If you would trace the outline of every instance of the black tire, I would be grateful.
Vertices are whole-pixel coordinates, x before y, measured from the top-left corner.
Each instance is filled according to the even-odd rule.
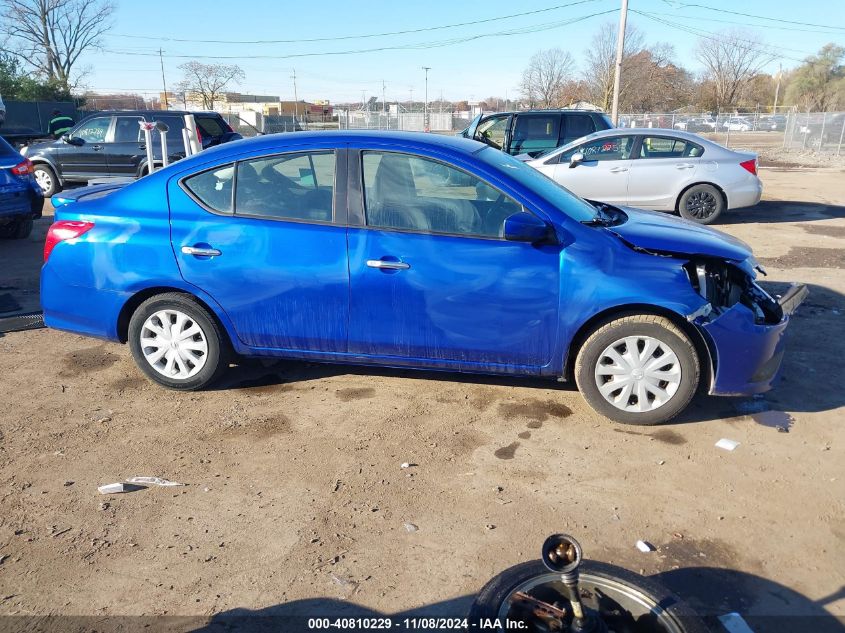
[[[211,313],[190,295],[179,293],[165,293],[150,298],[140,304],[131,317],[128,329],[128,340],[133,357],[137,365],[152,381],[171,389],[188,391],[206,388],[215,382],[227,368],[232,354],[230,342],[225,332]],[[207,345],[204,362],[200,370],[192,376],[183,379],[171,378],[156,370],[145,356],[140,341],[142,329],[147,319],[160,310],[174,310],[180,312],[199,327]]]
[[[50,166],[42,163],[34,164],[34,172],[33,172],[45,198],[48,198],[61,191],[62,188],[55,172]],[[39,172],[43,173],[43,179],[39,180]],[[44,183],[49,181],[49,186],[45,188]]]
[[[721,193],[716,187],[706,184],[697,184],[683,192],[678,201],[678,211],[682,218],[706,225],[713,223],[725,209],[725,200]]]
[[[588,337],[578,352],[575,364],[575,379],[582,396],[595,411],[616,422],[634,425],[654,425],[668,421],[685,409],[696,392],[700,379],[700,362],[694,345],[680,329],[666,318],[654,315],[630,315],[617,318],[602,325]],[[681,379],[676,391],[662,404],[648,411],[629,411],[619,408],[610,402],[601,394],[595,372],[603,352],[612,344],[627,336],[648,336],[668,346],[676,354],[681,373]]]
[[[26,239],[31,235],[34,225],[34,221],[31,216],[27,216],[16,221],[12,235],[13,239]]]
[[[582,589],[588,587],[591,580],[599,580],[603,579],[630,586],[662,609],[666,618],[675,625],[675,629],[687,633],[709,633],[710,630],[696,613],[667,588],[659,583],[625,569],[597,561],[583,560],[579,568]],[[470,609],[468,617],[470,631],[479,630],[482,620],[495,620],[499,615],[499,611],[504,602],[519,586],[536,577],[551,575],[539,559],[519,564],[503,571],[488,582],[477,595]],[[647,622],[639,622],[645,626],[636,628],[637,632],[651,630]],[[667,630],[654,628],[653,630]]]

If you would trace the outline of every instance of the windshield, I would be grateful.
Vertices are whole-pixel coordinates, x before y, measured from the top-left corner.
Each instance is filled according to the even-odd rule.
[[[480,151],[477,156],[486,163],[498,169],[507,170],[507,174],[522,185],[535,192],[573,219],[580,222],[588,221],[594,219],[596,215],[596,209],[588,203],[534,168],[514,157],[489,147]]]

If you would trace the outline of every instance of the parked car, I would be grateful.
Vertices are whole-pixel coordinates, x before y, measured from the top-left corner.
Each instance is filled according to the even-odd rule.
[[[43,195],[34,178],[32,163],[21,155],[11,146],[4,139],[0,138],[0,237],[23,239],[29,237],[33,228],[33,221],[42,217]]]
[[[5,123],[6,117],[6,107],[2,99],[2,95],[0,95],[0,126],[1,126]]]
[[[529,164],[580,196],[612,204],[679,213],[684,218],[702,224],[713,223],[724,210],[753,206],[759,202],[763,186],[757,175],[757,154],[734,151],[691,133],[672,130],[648,128],[630,128],[598,132],[531,160]]]
[[[838,145],[843,137],[843,126],[845,126],[845,114],[841,113],[836,113],[829,115],[824,115],[799,125],[799,133],[804,135],[803,145],[808,148],[817,150],[826,144]]]
[[[675,122],[674,129],[690,132],[712,132],[716,126],[714,121],[703,118],[690,118]]]
[[[493,147],[512,155],[526,154],[532,156],[555,148],[595,131],[614,127],[609,118],[599,111],[565,110],[536,110],[479,115],[458,135],[484,142]]]
[[[726,130],[733,131],[747,132],[753,130],[754,126],[752,122],[742,117],[731,117],[722,122],[722,128]]]
[[[652,424],[668,420],[686,407],[702,380],[712,394],[747,394],[768,391],[779,372],[788,317],[807,291],[796,285],[778,303],[755,283],[757,265],[747,244],[717,231],[665,215],[584,201],[518,159],[471,140],[426,134],[358,131],[265,136],[202,152],[110,193],[65,192],[46,240],[40,288],[45,323],[50,327],[127,343],[138,366],[153,382],[175,389],[192,390],[210,386],[240,355],[546,377],[574,380],[593,409],[621,423]]]
[[[141,177],[148,172],[146,145],[138,121],[161,121],[167,124],[168,158],[172,162],[185,156],[182,133],[187,115],[193,114],[203,148],[209,147],[241,138],[219,114],[211,112],[151,111],[130,111],[98,112],[83,119],[67,134],[58,139],[33,144],[25,147],[23,152],[34,164],[36,178],[45,196],[51,196],[62,189],[67,183],[85,183],[93,179],[108,177]],[[162,158],[158,133],[154,131],[154,161],[160,165]]]
[[[785,130],[786,124],[786,117],[783,115],[773,115],[769,116],[763,116],[758,119],[757,129],[765,131],[778,131]]]

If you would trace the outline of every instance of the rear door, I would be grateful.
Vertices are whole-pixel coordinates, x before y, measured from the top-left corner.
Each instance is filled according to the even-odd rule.
[[[703,151],[703,147],[685,139],[662,136],[643,136],[634,160],[630,161],[630,170],[628,190],[628,204],[635,207],[658,210],[674,210],[679,193],[689,184],[694,182]]]
[[[116,176],[135,176],[139,164],[146,155],[144,136],[138,123],[144,119],[140,116],[133,116],[117,115],[115,121],[113,139],[111,143],[105,144],[106,148],[109,172]]]
[[[98,116],[84,121],[69,134],[77,142],[68,144],[65,150],[60,153],[61,169],[64,177],[73,180],[84,180],[108,175],[106,143],[111,141],[113,116]]]
[[[255,349],[289,350],[305,354],[334,353],[346,351],[349,292],[346,235],[345,186],[335,187],[336,172],[342,174],[337,182],[344,183],[345,152],[332,147],[304,148],[297,150],[287,149],[283,153],[227,163],[181,178],[172,178],[169,184],[173,248],[184,279],[208,293],[226,311],[241,342]]]
[[[632,163],[631,156],[636,139],[635,135],[622,134],[618,136],[601,137],[576,146],[560,154],[560,162],[554,166],[553,179],[581,197],[613,204],[626,204],[628,200],[629,171]],[[585,159],[574,167],[570,166],[571,157],[580,152]]]

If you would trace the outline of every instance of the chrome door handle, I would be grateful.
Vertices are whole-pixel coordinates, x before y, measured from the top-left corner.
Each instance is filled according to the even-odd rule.
[[[92,150],[96,151],[100,151],[104,148],[100,145],[94,145],[90,147],[92,148]]]
[[[181,247],[181,252],[186,255],[203,256],[213,257],[215,256],[219,256],[223,253],[220,250],[212,248],[200,248],[188,246]]]
[[[691,164],[681,163],[683,164],[678,164],[674,167],[679,170],[684,169],[690,169],[694,167],[695,166]]]
[[[379,260],[367,260],[366,265],[372,268],[395,270],[404,270],[410,268],[409,264],[402,262]]]
[[[614,167],[610,169],[610,172],[615,173],[623,172],[628,171],[628,167]]]

